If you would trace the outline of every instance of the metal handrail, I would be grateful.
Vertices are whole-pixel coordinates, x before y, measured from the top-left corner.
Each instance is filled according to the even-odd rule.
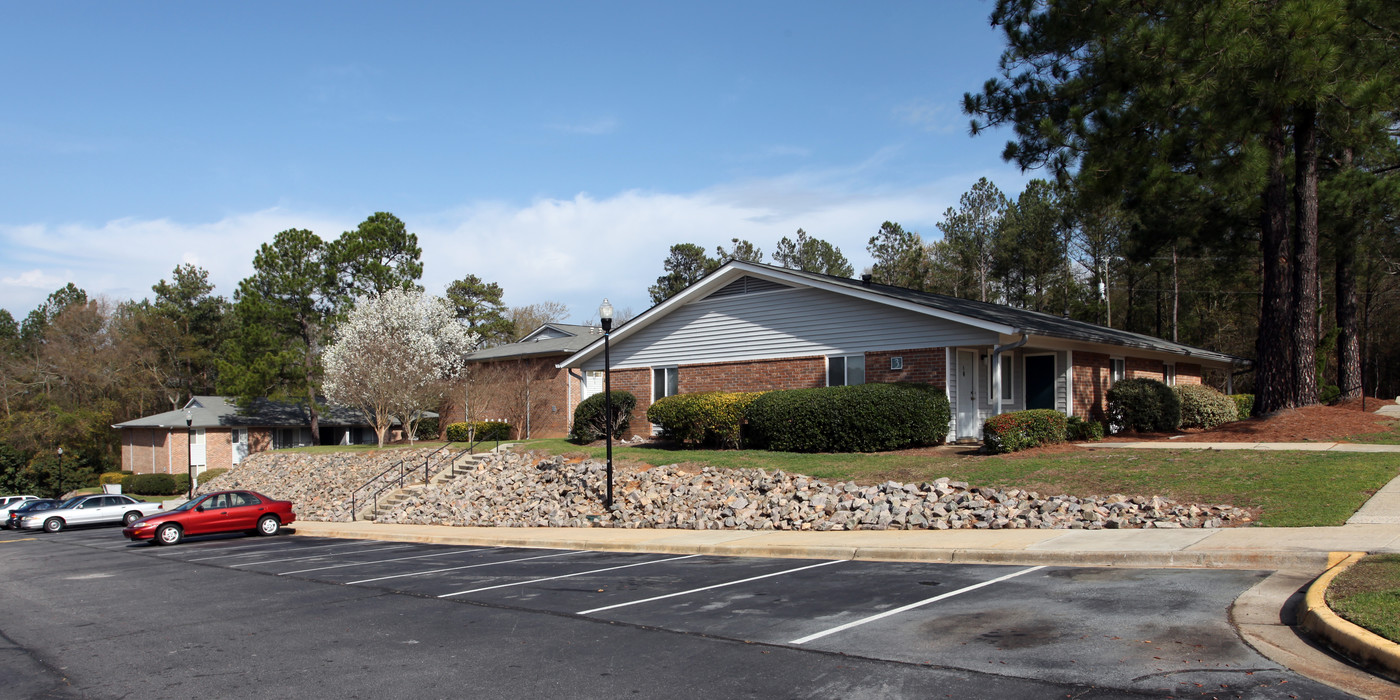
[[[400,473],[397,479],[389,480],[370,496],[373,500],[372,515],[377,515],[378,505],[378,497],[391,488],[403,488],[408,479],[410,471],[402,467],[406,460],[401,460],[397,465],[400,469]],[[449,447],[451,443],[446,443],[437,449],[423,457],[423,482],[426,486],[434,474],[431,469],[431,463],[434,457],[440,454]],[[355,493],[371,484],[376,480],[393,470],[393,466],[364,484],[352,494],[352,507],[350,517],[353,522],[358,512],[356,505]],[[455,461],[455,456],[447,462],[450,466]],[[411,473],[415,473],[419,470],[415,465]]]
[[[361,491],[371,486],[377,480],[394,470],[399,469],[402,475],[402,466],[406,460],[402,459],[401,460],[380,473],[371,478],[352,491],[351,496],[352,503],[351,512],[351,521],[354,521],[355,515],[358,511],[357,506],[357,494]]]

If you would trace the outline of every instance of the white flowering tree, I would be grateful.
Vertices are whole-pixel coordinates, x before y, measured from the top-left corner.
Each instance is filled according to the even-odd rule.
[[[324,392],[330,401],[362,409],[373,425],[381,448],[395,417],[400,421],[410,439],[423,413],[437,406],[449,382],[461,373],[465,355],[476,347],[479,337],[456,319],[447,300],[417,292],[394,289],[377,296],[359,297],[346,320],[337,328],[333,342],[323,354],[325,373]]]

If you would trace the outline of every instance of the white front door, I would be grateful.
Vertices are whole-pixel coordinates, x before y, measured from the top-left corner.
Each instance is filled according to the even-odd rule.
[[[977,352],[958,350],[957,356],[956,409],[956,438],[960,440],[965,439],[978,439],[979,427],[977,420]]]
[[[248,429],[233,429],[231,433],[232,451],[232,464],[237,465],[249,454]]]
[[[189,452],[190,454],[190,466],[204,466],[206,462],[205,435],[205,429],[202,428],[198,429],[192,429],[189,436],[190,444]]]
[[[585,375],[581,400],[602,392],[604,388],[604,372],[600,370],[585,371]]]

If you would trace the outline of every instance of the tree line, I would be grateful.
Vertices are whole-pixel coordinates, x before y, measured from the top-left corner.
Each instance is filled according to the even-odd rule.
[[[93,297],[71,282],[60,288],[18,322],[9,311],[0,309],[0,492],[50,491],[64,469],[66,484],[78,483],[86,475],[119,467],[121,438],[109,426],[154,413],[178,409],[193,395],[227,394],[243,401],[260,397],[298,400],[306,407],[316,442],[326,379],[325,354],[360,300],[378,298],[391,291],[421,292],[422,261],[417,237],[395,215],[381,211],[329,241],[306,229],[282,230],[255,252],[252,275],[240,281],[230,298],[217,294],[204,269],[184,263],[151,287],[153,296],[136,301]],[[468,275],[447,285],[442,298],[447,312],[481,346],[512,342],[545,322],[564,320],[569,308],[558,301],[506,307],[501,286]],[[65,448],[61,466],[56,452]]]

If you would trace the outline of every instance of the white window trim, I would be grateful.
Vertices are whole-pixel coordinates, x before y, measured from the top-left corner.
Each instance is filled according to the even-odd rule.
[[[1164,363],[1164,383],[1168,386],[1176,386],[1176,363]]]
[[[843,367],[843,384],[839,385],[832,385],[830,382],[830,369],[831,359],[836,358],[848,359],[854,357],[860,357],[864,366],[865,363],[865,353],[855,353],[835,354],[825,355],[825,368],[826,386],[850,386],[849,379],[849,362],[846,362]],[[865,369],[868,378],[869,367],[866,365]],[[868,379],[862,383],[869,383]]]
[[[651,389],[651,400],[653,403],[663,397],[656,395],[656,389],[655,372],[658,370],[671,371],[676,372],[677,382],[677,394],[681,393],[679,387],[678,365],[662,365],[651,367],[651,375],[650,379]]]
[[[1001,400],[1003,404],[1003,411],[1007,406],[1016,404],[1016,380],[1018,375],[1016,359],[1016,352],[1008,351],[998,355],[1001,362],[1010,369],[1010,376],[1007,380],[1002,382],[1002,389],[1004,394],[1008,388],[1011,396],[1003,396]],[[981,387],[988,405],[995,405],[996,399],[993,389],[993,377],[991,365],[992,354],[989,353],[981,364],[985,366],[985,386]],[[1024,367],[1021,367],[1020,376],[1024,376]]]
[[[1110,356],[1109,371],[1109,387],[1112,387],[1118,380],[1127,378],[1126,369],[1126,361],[1125,357],[1119,356]],[[1123,368],[1121,376],[1115,378],[1113,368],[1114,362],[1121,362]]]

